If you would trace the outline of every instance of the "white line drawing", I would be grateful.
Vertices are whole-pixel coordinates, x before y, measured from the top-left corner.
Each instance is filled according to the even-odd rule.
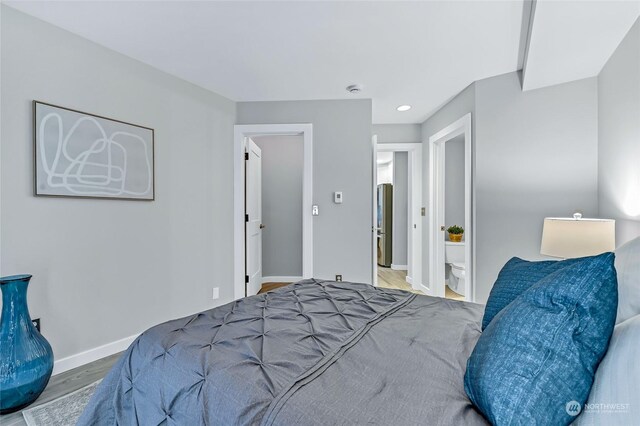
[[[46,175],[46,183],[49,188],[61,188],[73,194],[87,196],[148,196],[151,192],[153,181],[152,167],[147,142],[140,136],[124,131],[116,131],[109,135],[95,118],[90,116],[81,116],[65,134],[62,117],[59,113],[51,112],[44,116],[39,125],[39,147],[42,169]],[[94,124],[100,136],[85,148],[85,141],[72,143],[72,137],[83,123]],[[49,135],[49,140],[46,140],[46,126],[51,122],[57,124],[57,137]],[[144,174],[142,178],[135,179],[137,188],[131,188],[132,184],[128,177],[133,169],[138,174]],[[134,162],[130,160],[130,153],[137,145],[143,154],[142,160],[139,153]],[[70,144],[73,144],[74,154],[70,152]],[[50,157],[55,149],[53,158],[47,158],[47,153]]]

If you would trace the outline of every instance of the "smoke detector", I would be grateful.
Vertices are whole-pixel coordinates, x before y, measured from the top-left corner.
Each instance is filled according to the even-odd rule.
[[[354,94],[356,94],[362,91],[362,86],[358,84],[354,84],[346,87],[346,90],[351,93]]]

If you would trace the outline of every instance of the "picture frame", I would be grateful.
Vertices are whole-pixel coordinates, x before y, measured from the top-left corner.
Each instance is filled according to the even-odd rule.
[[[35,100],[33,100],[34,196],[147,201],[155,201],[155,138],[154,129],[140,125]]]

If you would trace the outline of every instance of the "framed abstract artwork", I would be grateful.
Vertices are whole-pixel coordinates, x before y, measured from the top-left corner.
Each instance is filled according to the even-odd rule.
[[[154,130],[149,128],[37,101],[33,101],[34,133],[35,196],[77,197],[137,200],[154,200]]]

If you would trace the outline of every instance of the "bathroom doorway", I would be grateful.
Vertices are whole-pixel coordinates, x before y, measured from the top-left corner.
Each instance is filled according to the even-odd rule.
[[[457,300],[464,300],[465,292],[464,286],[466,274],[464,246],[467,242],[464,238],[465,222],[465,172],[464,161],[465,157],[464,134],[444,142],[444,180],[445,254],[445,297]],[[461,229],[463,233],[459,234]]]
[[[475,301],[474,256],[473,198],[471,119],[471,114],[468,114],[440,131],[429,138],[429,294],[436,296],[469,301]]]

